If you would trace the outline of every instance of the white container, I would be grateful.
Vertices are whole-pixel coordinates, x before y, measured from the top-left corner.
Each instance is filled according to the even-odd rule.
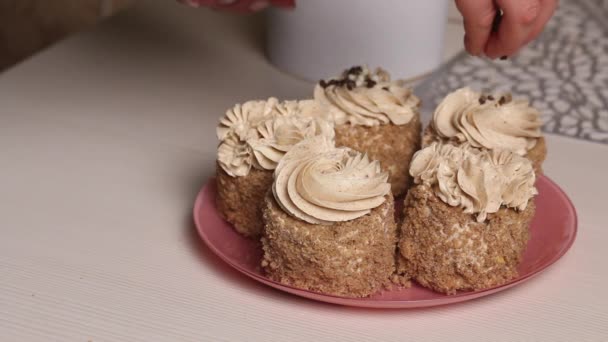
[[[267,53],[270,61],[280,69],[312,81],[336,75],[343,69],[355,65],[366,64],[371,67],[381,66],[391,72],[395,77],[408,79],[416,77],[431,71],[440,65],[443,56],[444,34],[448,8],[448,0],[298,0],[295,10],[272,9],[269,14],[267,45]]]

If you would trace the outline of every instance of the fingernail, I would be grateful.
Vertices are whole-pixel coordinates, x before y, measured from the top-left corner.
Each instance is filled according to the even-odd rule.
[[[500,9],[496,11],[496,14],[493,21],[491,29],[491,32],[494,33],[498,32],[503,16],[503,12]]]

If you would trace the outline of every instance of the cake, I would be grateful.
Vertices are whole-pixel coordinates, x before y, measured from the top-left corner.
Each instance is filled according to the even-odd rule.
[[[263,211],[264,223],[263,235],[261,240],[264,254],[261,265],[267,277],[283,284],[307,290],[345,297],[364,297],[374,293],[390,283],[390,279],[395,270],[395,254],[397,239],[397,230],[394,219],[394,204],[387,173],[382,171],[377,161],[372,161],[365,155],[348,148],[337,148],[324,137],[315,137],[303,141],[286,153],[275,170],[275,179],[271,191],[267,194]]]
[[[305,106],[297,101],[280,102],[273,97],[267,100],[251,101],[236,105],[225,113],[217,128],[217,135],[220,142],[217,152],[217,162],[216,175],[218,192],[216,201],[219,213],[241,234],[248,237],[259,237],[263,225],[261,210],[266,192],[270,189],[273,179],[273,171],[282,157],[294,145],[307,137],[320,136],[332,140],[334,136],[333,124],[321,118],[299,115]]]
[[[517,276],[517,269],[529,239],[529,225],[534,215],[535,175],[531,161],[507,150],[497,149],[488,150],[475,148],[468,144],[454,145],[435,142],[415,154],[409,170],[416,184],[409,190],[404,203],[404,217],[399,245],[398,273],[412,278],[423,286],[442,293],[453,294],[457,291],[485,289],[505,283]]]
[[[545,140],[541,133],[540,128],[542,124],[539,111],[532,107],[524,100],[512,99],[511,94],[497,95],[484,95],[466,87],[452,92],[439,104],[434,113],[432,121],[425,131],[423,137],[423,146],[427,146],[435,141],[448,141],[454,144],[468,143],[475,147],[489,149],[505,149],[531,160],[536,171],[542,173],[542,165],[547,153]]]
[[[378,68],[373,72],[363,65],[347,69],[339,77],[320,81],[314,88],[314,98],[322,114],[335,124],[336,145],[348,147],[366,154],[371,158],[379,161],[384,169],[388,171],[393,195],[398,196],[404,194],[409,184],[408,166],[412,156],[420,146],[421,124],[419,114],[420,101],[402,81],[392,81],[388,72]]]

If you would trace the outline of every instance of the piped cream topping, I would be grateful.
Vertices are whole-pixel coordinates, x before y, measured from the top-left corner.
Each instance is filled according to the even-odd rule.
[[[527,207],[529,200],[538,193],[535,187],[535,175],[531,162],[525,158],[506,150],[500,149],[488,150],[475,148],[467,144],[457,146],[435,142],[429,146],[419,151],[414,155],[410,168],[410,173],[414,178],[415,183],[428,185],[440,199],[451,206],[463,207],[465,213],[477,214],[477,221],[482,222],[486,220],[488,213],[495,213],[503,206],[523,210]]]
[[[218,147],[217,154],[218,163],[228,174],[234,177],[246,176],[249,173],[252,166],[253,153],[246,140],[242,140],[236,132],[230,132],[225,137]]]
[[[335,148],[332,142],[320,136],[302,141],[290,150],[279,163],[275,171],[275,179],[272,190],[276,201],[285,212],[297,218],[312,224],[329,224],[336,222],[352,220],[367,214],[373,209],[381,205],[386,199],[386,195],[390,193],[390,183],[386,182],[389,175],[381,170],[379,162],[370,160],[366,155],[347,148]]]
[[[251,101],[236,105],[221,119],[217,129],[217,135],[220,140],[217,157],[219,165],[232,177],[246,176],[252,168],[267,170],[274,170],[278,162],[292,146],[304,139],[320,135],[333,142],[334,132],[333,124],[319,117],[304,116],[303,112],[311,105],[309,101],[292,101],[278,102],[274,97],[264,101]]]
[[[261,138],[257,139],[251,139],[247,142],[253,151],[254,157],[253,161],[255,168],[269,170],[274,170],[281,159],[295,144],[305,139],[320,135],[331,140],[334,138],[334,127],[327,121],[318,118],[295,116],[285,116],[269,119],[259,124],[257,128],[257,132]]]
[[[432,124],[439,137],[460,142],[467,142],[476,147],[491,149],[506,149],[523,156],[536,145],[537,140],[541,135],[540,128],[542,124],[539,112],[526,101],[522,100],[513,100],[510,95],[494,96],[485,96],[468,88],[461,88],[450,94],[439,104],[433,116]]]
[[[374,71],[369,70],[366,66],[357,66],[344,71],[339,77],[320,81],[316,86],[314,92],[314,98],[318,105],[321,113],[338,125],[346,124],[372,126],[387,124],[403,125],[408,123],[417,115],[420,101],[402,81],[391,81],[390,75],[385,71],[379,68]]]
[[[279,113],[276,109],[280,102],[275,98],[272,97],[267,100],[258,100],[248,101],[242,104],[236,104],[233,108],[229,109],[221,119],[216,130],[217,136],[220,141],[224,140],[229,133],[235,133],[242,139],[246,140],[251,135],[255,136],[255,128],[257,124],[266,118],[273,117]]]

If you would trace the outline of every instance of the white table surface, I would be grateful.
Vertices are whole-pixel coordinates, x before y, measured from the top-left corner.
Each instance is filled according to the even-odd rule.
[[[608,341],[607,245],[608,146],[548,135],[550,153],[545,165],[546,173],[570,195],[579,213],[579,235],[571,251],[555,265],[529,282],[499,294],[458,305],[419,310],[365,310],[318,303],[278,292],[236,273],[209,252],[195,235],[190,212],[197,191],[213,173],[216,142],[214,127],[219,114],[237,101],[274,95],[284,98],[309,96],[312,85],[277,71],[264,60],[257,20],[183,8],[167,0],[156,0],[130,11],[82,35],[67,40],[0,75],[0,341],[374,341],[443,340],[456,341],[487,340]]]

